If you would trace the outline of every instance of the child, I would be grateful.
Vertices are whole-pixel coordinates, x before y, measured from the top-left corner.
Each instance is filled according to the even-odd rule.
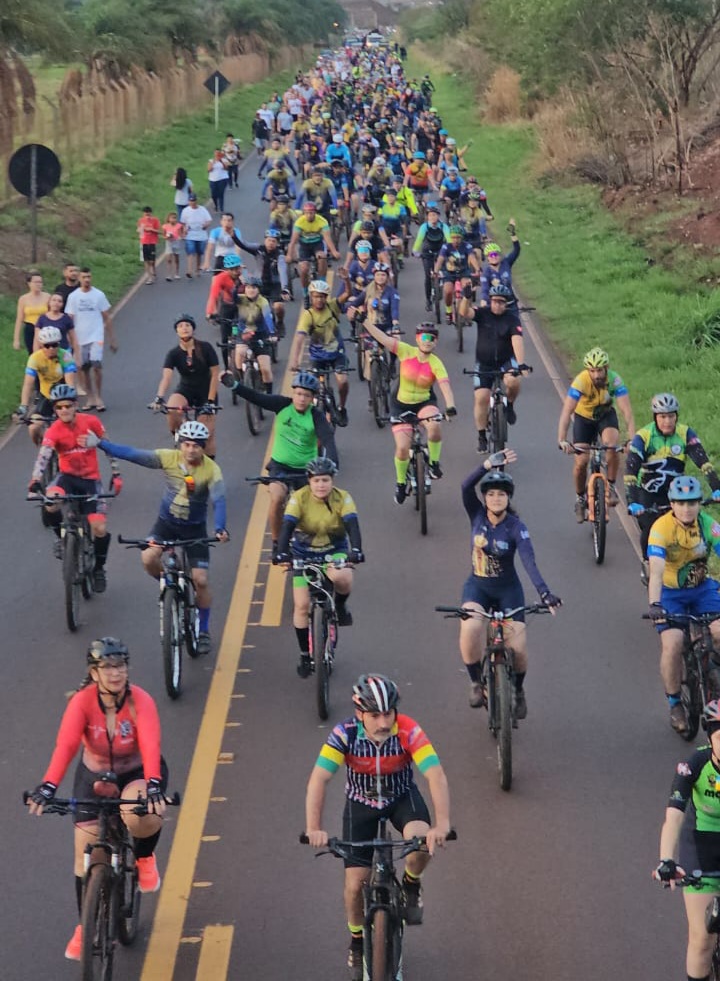
[[[179,258],[182,248],[183,225],[179,223],[177,212],[170,212],[162,228],[166,242],[167,281],[176,280],[180,279],[179,268]]]
[[[152,208],[146,205],[143,209],[143,215],[138,221],[137,225],[141,246],[146,275],[146,285],[154,284],[156,277],[156,251],[161,227],[159,219],[152,214]]]

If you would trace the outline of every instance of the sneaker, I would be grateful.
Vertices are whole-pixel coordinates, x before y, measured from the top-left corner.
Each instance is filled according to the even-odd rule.
[[[523,689],[518,689],[515,694],[515,720],[524,720],[527,716],[527,704],[525,694]]]
[[[611,507],[614,507],[618,505],[620,500],[617,490],[614,484],[609,482],[608,502]]]
[[[685,708],[682,703],[677,703],[670,708],[670,723],[672,728],[678,733],[685,733],[688,728],[688,722]]]
[[[443,474],[441,467],[439,462],[431,462],[429,465],[429,473],[430,477],[434,480],[442,478]]]
[[[431,301],[427,300],[426,299],[425,307],[425,311],[429,313],[430,312],[432,311],[432,305]]]
[[[63,543],[62,538],[56,537],[53,542],[53,555],[58,559],[62,560],[64,551],[63,547]]]
[[[348,424],[348,415],[346,407],[339,407],[337,411],[337,425],[342,428],[346,427]]]
[[[486,453],[488,450],[488,445],[486,433],[483,431],[478,433],[478,438],[477,453]]]
[[[73,934],[68,943],[65,950],[65,958],[70,960],[79,961],[81,960],[82,952],[82,927],[79,923],[75,929]]]
[[[107,584],[107,579],[105,569],[104,567],[96,567],[93,572],[92,580],[93,590],[96,593],[102,593],[106,590]]]
[[[309,654],[301,654],[297,666],[297,672],[300,678],[305,678],[309,677],[312,671],[312,662]]]
[[[586,520],[587,500],[584,495],[577,495],[574,507],[575,516],[578,523],[582,523]]]
[[[506,416],[508,425],[514,425],[517,420],[517,415],[512,402],[508,401],[506,408]]]
[[[404,904],[403,917],[407,925],[418,925],[422,923],[423,915],[422,887],[419,880],[412,880],[408,879],[407,875],[403,875],[402,884],[404,899]]]
[[[271,549],[271,560],[272,564],[275,564],[277,560],[278,550],[278,541],[273,539]]]
[[[394,497],[395,503],[400,505],[404,503],[407,495],[406,484],[397,483]]]
[[[343,626],[349,626],[353,625],[353,619],[351,611],[345,606],[343,607],[337,607],[337,613],[338,625]]]
[[[487,703],[485,691],[485,686],[481,683],[472,682],[471,687],[469,701],[470,707],[475,708],[485,707]]]
[[[350,981],[362,981],[363,977],[363,940],[362,936],[358,937],[353,936],[348,951],[347,965],[349,972]]]
[[[138,874],[138,888],[141,893],[152,893],[157,892],[160,888],[161,882],[161,878],[157,868],[157,863],[154,854],[146,857],[137,859],[136,863]]]
[[[197,651],[199,655],[205,655],[211,652],[211,638],[209,632],[205,631],[200,631],[198,635],[197,646]]]

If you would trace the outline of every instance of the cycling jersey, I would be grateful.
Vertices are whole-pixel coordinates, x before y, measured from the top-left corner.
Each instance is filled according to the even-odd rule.
[[[705,474],[713,490],[720,488],[720,482],[697,434],[687,425],[677,424],[673,433],[666,436],[661,433],[654,422],[637,431],[631,442],[627,458],[625,482],[631,503],[637,496],[634,492],[639,488],[659,502],[666,503],[669,485],[675,477],[684,473],[686,462],[688,458]]]
[[[613,400],[618,397],[627,395],[628,391],[621,377],[614,371],[608,370],[605,384],[598,389],[593,382],[589,370],[584,370],[575,377],[567,393],[569,397],[576,401],[575,414],[587,419],[596,421],[613,408]]]
[[[316,458],[321,452],[337,464],[338,460],[333,431],[323,413],[312,405],[303,412],[299,412],[294,406],[290,397],[259,392],[237,382],[235,390],[240,396],[277,415],[271,451],[271,460],[280,465],[280,469],[286,468],[295,471],[303,471],[309,461]]]
[[[428,401],[432,395],[432,388],[435,381],[447,380],[448,374],[443,362],[433,353],[421,360],[418,348],[394,339],[389,349],[399,360],[399,382],[396,398],[398,402],[404,405],[417,405]]]
[[[105,429],[97,416],[76,414],[72,424],[58,419],[49,426],[43,437],[42,446],[55,451],[58,457],[58,466],[61,473],[90,480],[100,480],[100,473],[96,449],[79,445],[78,438],[91,432],[101,438],[105,435]],[[37,476],[33,471],[33,477]]]
[[[390,736],[379,746],[367,737],[361,720],[353,717],[335,725],[315,764],[333,775],[343,763],[346,767],[345,793],[347,798],[377,809],[383,809],[414,787],[413,762],[423,774],[440,763],[436,752],[422,728],[409,716],[398,714]]]
[[[449,226],[443,222],[439,222],[435,225],[431,225],[425,221],[420,227],[413,246],[413,252],[431,252],[437,254],[440,250],[443,244],[450,242],[450,235]]]
[[[348,275],[351,282],[361,289],[364,289],[368,282],[373,281],[373,275],[374,263],[371,259],[366,263],[360,263],[357,259],[353,259],[350,263],[348,269]]]
[[[406,208],[401,204],[390,205],[386,203],[381,205],[379,212],[379,216],[383,226],[389,235],[400,235],[404,223],[406,222],[408,215]]]
[[[251,300],[245,295],[239,296],[237,305],[239,326],[233,329],[233,337],[249,332],[261,339],[275,334],[274,323],[271,308],[266,298],[260,294],[255,299]]]
[[[342,144],[331,143],[327,148],[325,154],[325,159],[327,163],[332,163],[333,160],[341,160],[348,168],[352,168],[352,160],[350,152],[344,141]]]
[[[720,556],[720,526],[708,513],[700,512],[697,520],[690,527],[686,527],[677,520],[671,511],[660,517],[650,528],[647,553],[649,558],[656,557],[664,559],[663,586],[673,589],[683,589],[695,587],[705,580],[707,573],[707,565],[709,548]]]
[[[160,757],[161,734],[159,717],[154,700],[147,692],[132,684],[127,695],[116,713],[114,735],[111,741],[108,736],[106,715],[100,702],[97,685],[90,684],[73,695],[67,706],[61,722],[54,751],[43,781],[59,785],[82,743],[82,763],[91,771],[98,773],[112,770],[120,775],[142,765],[146,780],[159,778],[161,774]]]
[[[425,162],[414,162],[409,164],[406,170],[409,186],[413,188],[424,189],[428,188],[430,177],[430,170]]]
[[[357,529],[357,511],[355,503],[349,493],[336,487],[332,489],[327,499],[321,501],[314,497],[309,486],[305,486],[293,492],[287,503],[283,519],[283,526],[279,540],[278,551],[285,552],[292,537],[292,545],[302,552],[309,550],[321,553],[347,551],[347,538],[353,523]],[[353,547],[360,548],[358,532],[353,543]]]
[[[77,369],[71,352],[58,347],[58,358],[48,357],[44,350],[38,350],[29,356],[25,370],[25,374],[38,380],[41,395],[45,398],[49,399],[51,389],[64,378],[65,374],[76,373]]]
[[[213,277],[206,306],[206,316],[218,315],[229,319],[233,317],[238,295],[243,288],[239,280],[231,276],[226,270]]]
[[[492,286],[504,285],[512,290],[512,278],[511,269],[520,254],[520,241],[514,241],[511,252],[507,255],[502,257],[498,266],[492,266],[487,261],[482,270],[480,279],[481,297],[485,302],[489,302],[489,291]]]
[[[387,285],[379,290],[373,281],[368,283],[366,287],[360,294],[353,298],[353,306],[366,306],[368,315],[373,318],[373,322],[384,329],[399,321],[399,307],[400,295],[394,287]]]
[[[318,212],[326,213],[332,208],[337,207],[337,196],[333,182],[329,178],[324,178],[319,184],[311,178],[303,182],[301,189],[296,201],[296,207],[300,208],[305,200],[310,201],[315,203]]]
[[[445,259],[443,270],[450,278],[466,277],[470,275],[469,257],[475,253],[471,244],[463,241],[457,247],[450,243],[444,243],[439,252],[439,257]]]
[[[298,233],[298,237],[301,244],[306,245],[316,245],[322,243],[324,234],[329,229],[329,225],[326,219],[321,215],[316,213],[312,220],[302,215],[294,221],[293,230]]]
[[[312,359],[321,359],[331,357],[340,352],[343,348],[340,332],[341,309],[336,299],[329,299],[322,310],[318,311],[312,307],[302,312],[297,325],[297,332],[309,336],[309,352]]]

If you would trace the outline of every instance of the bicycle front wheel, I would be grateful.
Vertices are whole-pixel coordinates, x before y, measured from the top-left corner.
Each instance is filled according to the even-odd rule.
[[[439,284],[435,283],[433,287],[433,307],[435,323],[440,325],[441,321],[441,292]]]
[[[181,692],[183,633],[183,625],[178,597],[173,589],[166,589],[162,596],[161,607],[161,631],[163,666],[166,691],[171,699],[177,699]]]
[[[605,492],[606,488],[605,481],[600,478],[596,478],[591,489],[592,501],[591,512],[593,517],[592,524],[593,551],[596,564],[603,564],[605,555],[607,528],[607,501]]]
[[[125,946],[132,945],[137,935],[141,897],[138,887],[138,880],[135,855],[131,847],[127,845],[124,853],[122,877],[119,887],[118,921],[118,940]]]
[[[388,392],[385,374],[381,365],[378,361],[373,360],[371,364],[370,390],[373,415],[378,428],[384,428],[386,419],[389,414],[389,409]]]
[[[369,930],[365,934],[365,968],[369,971],[368,976],[371,981],[395,981],[391,972],[391,935],[388,910],[383,909],[377,909],[372,917]]]
[[[316,604],[312,610],[311,621],[312,649],[316,682],[316,699],[318,716],[323,721],[327,720],[329,713],[329,674],[326,648],[327,644],[328,619],[325,610]]]
[[[63,561],[63,576],[65,596],[65,606],[67,626],[71,632],[75,632],[79,626],[79,617],[81,589],[78,566],[80,544],[76,533],[68,532],[64,538]]]
[[[509,791],[512,783],[512,699],[510,674],[504,664],[496,664],[494,668],[495,690],[497,701],[497,743],[498,767],[500,778],[500,786],[505,791]]]
[[[489,451],[492,454],[500,451],[505,448],[507,441],[507,420],[505,406],[503,399],[498,397],[493,405],[490,418]]]
[[[693,651],[685,648],[683,652],[683,677],[680,688],[681,700],[686,712],[687,720],[687,729],[681,735],[687,741],[692,741],[698,733],[700,719],[703,709],[703,702],[700,678],[695,660]]]
[[[414,463],[416,475],[416,510],[418,510],[420,515],[421,534],[426,535],[428,530],[427,509],[426,476],[426,461],[423,452],[416,452],[414,459]]]
[[[254,436],[260,432],[260,426],[262,417],[260,407],[249,400],[245,400],[246,415],[249,431]],[[259,371],[255,366],[250,366],[246,374],[246,384],[253,389],[257,391],[262,391],[262,386],[261,377]]]
[[[715,943],[711,965],[710,977],[710,981],[720,981],[720,936],[718,936]]]
[[[110,866],[105,864],[96,864],[90,868],[86,879],[82,907],[82,936],[81,969],[82,981],[111,981],[113,966],[115,924],[118,911],[118,895]]]

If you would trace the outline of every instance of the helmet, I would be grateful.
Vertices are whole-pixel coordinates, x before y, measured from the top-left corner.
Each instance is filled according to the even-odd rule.
[[[386,196],[388,194],[393,194],[391,195],[397,196],[397,188],[390,184],[390,185],[386,187],[385,192]]]
[[[434,212],[439,214],[440,210],[439,206],[436,202],[430,201],[432,202],[427,202],[426,207],[426,212]]]
[[[402,175],[394,174],[392,178],[392,183],[395,184],[402,184],[404,179]]]
[[[437,114],[438,110],[435,107],[431,106],[428,111],[429,113],[433,114]]]
[[[485,257],[493,253],[500,253],[501,251],[500,246],[494,242],[490,242],[485,245],[484,252]]]
[[[464,236],[464,230],[462,226],[455,224],[450,229],[450,235]]]
[[[310,200],[306,200],[303,205],[303,209],[306,210],[310,209],[315,210],[316,210],[316,205],[314,201]]]
[[[311,281],[308,288],[309,293],[321,293],[326,295],[330,295],[330,287],[326,281],[321,279]]]
[[[365,674],[360,676],[354,686],[352,699],[355,706],[364,712],[387,712],[396,707],[399,700],[399,693],[396,684],[384,675],[369,675]]]
[[[373,269],[373,273],[377,273],[379,272],[387,274],[390,272],[390,267],[387,263],[381,262],[375,262]]]
[[[267,238],[280,239],[280,232],[274,228],[270,228],[265,231],[265,237]]]
[[[448,136],[446,140],[446,143],[448,147],[453,146],[455,146],[457,142],[456,139]]]
[[[326,457],[319,457],[310,461],[306,464],[305,471],[308,477],[317,476],[334,476],[337,472],[337,467],[331,459]]]
[[[223,262],[223,267],[226,269],[237,268],[241,266],[242,264],[240,257],[232,253],[225,256]]]
[[[653,414],[662,413],[679,413],[679,403],[676,397],[669,393],[661,393],[654,396],[651,402],[651,406]]]
[[[69,385],[61,383],[54,386],[51,390],[49,396],[50,400],[53,404],[60,401],[77,401],[78,396],[75,388]]]
[[[204,424],[194,420],[188,420],[182,424],[177,432],[178,441],[189,441],[196,442],[203,446],[210,437],[210,433],[208,429]]]
[[[41,344],[52,344],[59,343],[62,338],[62,333],[58,328],[49,326],[41,328],[38,332],[38,339]]]
[[[284,170],[287,165],[284,159],[281,158],[274,162],[274,169],[279,170]]]
[[[256,275],[249,275],[244,277],[245,286],[249,286],[253,287],[260,288],[262,284],[262,279]]]
[[[425,153],[421,151],[415,151],[413,154],[413,159],[415,160],[419,160],[423,161],[427,158],[426,157]]]
[[[175,330],[180,323],[188,323],[192,326],[193,330],[197,329],[195,319],[191,315],[187,314],[183,314],[178,316],[175,320],[173,326]],[[227,255],[226,260],[231,257]],[[240,263],[239,258],[238,260],[238,266]]]
[[[364,240],[362,240],[357,243],[356,247],[356,252],[371,253],[372,251],[372,247],[370,243]]]
[[[330,119],[331,117],[331,113],[326,111],[322,112],[322,118],[325,119]]]
[[[127,646],[119,639],[112,637],[103,637],[91,642],[87,650],[87,664],[91,666],[97,666],[99,662],[112,658],[121,658],[126,665],[129,660],[129,654]]]
[[[603,349],[596,347],[585,354],[583,361],[584,367],[588,369],[596,369],[608,367],[609,363],[609,356]]]
[[[485,494],[492,489],[498,489],[503,491],[511,498],[514,491],[514,482],[512,477],[508,473],[497,470],[491,470],[480,480],[479,487],[481,494]]]
[[[361,212],[366,212],[373,215],[376,211],[376,206],[369,202],[364,202],[361,207]]]
[[[360,228],[361,231],[370,232],[375,230],[375,226],[373,222],[365,220],[366,221],[362,221]]]
[[[716,698],[706,704],[702,716],[702,724],[704,729],[708,730],[709,727],[713,727],[720,726],[720,703]]]
[[[334,143],[339,144],[343,142],[343,138],[341,134],[339,133],[335,133],[332,138]]]
[[[470,200],[477,201],[481,200],[481,194],[479,190],[471,190],[468,194],[468,199]]]
[[[289,196],[286,194],[277,195],[275,199],[276,203],[285,203],[285,204],[289,203]]]
[[[436,337],[439,335],[439,330],[437,326],[434,322],[420,322],[415,329],[415,334],[427,333],[432,334]]]
[[[692,476],[681,475],[674,478],[669,485],[668,494],[668,500],[673,501],[701,501],[703,496],[702,488],[698,479]]]
[[[373,163],[374,166],[383,166],[385,163],[385,159],[384,157],[380,155],[375,157]]]
[[[441,128],[438,132],[439,137],[440,136],[446,136],[447,138],[448,133],[447,129]]]
[[[512,290],[506,285],[502,283],[491,286],[488,292],[490,297],[499,297],[509,302],[513,297]]]
[[[319,383],[317,377],[312,373],[305,371],[299,371],[293,378],[291,385],[292,388],[302,388],[315,393],[319,390]]]

